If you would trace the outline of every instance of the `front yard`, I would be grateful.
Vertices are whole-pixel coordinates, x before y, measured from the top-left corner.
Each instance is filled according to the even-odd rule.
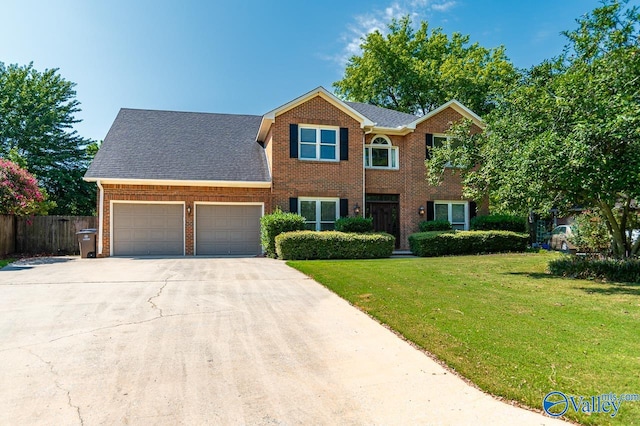
[[[640,394],[640,283],[633,285],[602,283],[553,277],[545,273],[547,262],[558,255],[545,253],[447,257],[341,261],[293,261],[288,264],[308,275],[423,348],[484,390],[507,399],[517,401],[538,410],[542,408],[542,398],[553,390],[577,396],[595,396],[603,394]],[[623,402],[614,418],[605,413],[577,414],[571,407],[563,416],[586,424],[640,424],[640,402]]]

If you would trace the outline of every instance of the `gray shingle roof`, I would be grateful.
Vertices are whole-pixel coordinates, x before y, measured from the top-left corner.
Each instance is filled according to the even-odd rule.
[[[419,117],[409,114],[388,109],[368,104],[356,102],[344,102],[349,106],[375,123],[377,126],[382,127],[394,128],[406,125],[418,119]]]
[[[262,116],[182,112],[128,109],[121,109],[84,177],[92,179],[142,179],[270,182],[267,160],[263,149],[255,140]]]

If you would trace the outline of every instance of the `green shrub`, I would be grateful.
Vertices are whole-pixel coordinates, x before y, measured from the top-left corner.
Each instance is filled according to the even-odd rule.
[[[420,232],[442,231],[453,230],[450,222],[446,220],[432,220],[430,221],[424,221],[420,222],[419,226]]]
[[[276,250],[279,258],[295,260],[320,259],[353,259],[382,258],[391,256],[395,245],[395,237],[384,233],[366,234],[331,231],[318,232],[314,231],[298,231],[284,233],[276,237]]]
[[[413,234],[409,236],[409,243],[412,253],[418,256],[426,257],[452,255],[506,252],[522,252],[526,250],[529,236],[526,234],[515,233],[510,231],[460,231],[456,232],[426,232]]]
[[[592,259],[580,256],[564,256],[561,258],[550,261],[548,267],[551,274],[566,277],[586,279],[592,279],[621,282],[640,283],[640,260],[636,259]]]
[[[470,225],[470,230],[481,230],[485,231],[494,230],[510,231],[518,233],[526,233],[526,222],[525,218],[511,215],[499,215],[494,215],[478,216],[472,219]]]
[[[282,212],[280,209],[277,209],[271,214],[266,215],[261,218],[261,243],[268,257],[276,257],[276,251],[275,238],[280,234],[284,232],[301,230],[305,229],[305,219],[298,214]]]
[[[611,250],[611,237],[605,222],[599,214],[590,211],[586,211],[576,216],[575,221],[571,226],[572,234],[568,236],[568,240],[576,246],[579,252],[586,252],[609,253]]]
[[[373,232],[373,218],[367,218],[360,216],[356,216],[352,217],[345,217],[335,220],[335,230],[342,232],[366,233]]]

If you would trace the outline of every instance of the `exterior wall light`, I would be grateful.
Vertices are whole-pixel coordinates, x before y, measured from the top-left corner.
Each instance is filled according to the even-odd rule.
[[[359,215],[360,213],[360,206],[356,203],[353,210],[355,215]]]
[[[420,206],[418,210],[418,214],[421,216],[424,216],[426,213],[425,207],[424,206]]]

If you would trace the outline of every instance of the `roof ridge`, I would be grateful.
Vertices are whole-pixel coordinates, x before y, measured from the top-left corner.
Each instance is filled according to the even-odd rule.
[[[350,104],[356,104],[383,109],[389,111],[396,113],[408,115],[413,116],[418,118],[420,117],[414,114],[396,110],[391,108],[384,107],[369,103],[365,102],[348,101],[344,101],[345,103]]]
[[[240,117],[261,117],[264,115],[258,114],[247,114],[225,113],[212,112],[194,111],[187,111],[171,110],[159,109],[137,108],[121,107],[120,110],[147,112],[173,113],[180,114],[191,114],[214,115],[222,115]]]
[[[392,128],[398,128],[406,126],[418,119],[419,119],[419,116],[375,105],[369,103],[344,101],[346,105],[354,109],[374,123],[376,126]]]

